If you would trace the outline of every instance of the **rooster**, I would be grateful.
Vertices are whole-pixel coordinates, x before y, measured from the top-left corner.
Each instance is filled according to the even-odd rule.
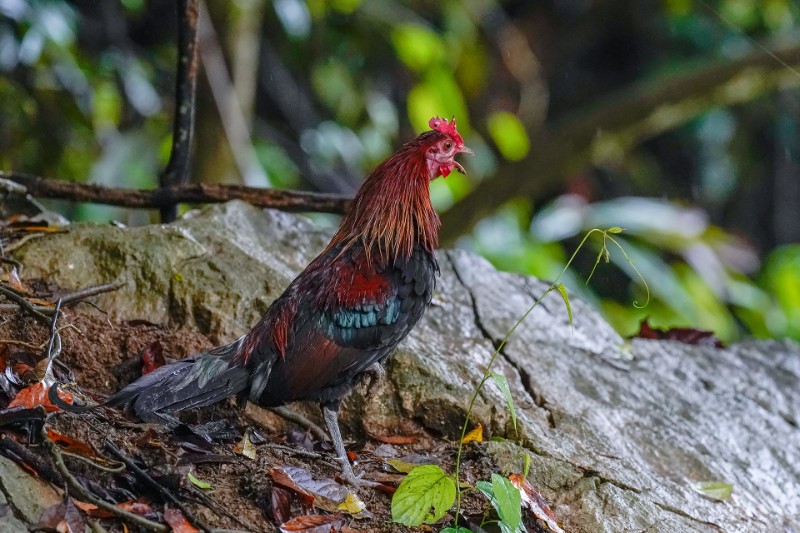
[[[428,185],[439,176],[446,177],[455,169],[464,174],[464,168],[453,158],[460,153],[472,154],[457,131],[456,122],[434,117],[429,122],[430,130],[418,136],[377,167],[363,183],[330,243],[293,281],[250,332],[230,344],[158,368],[111,396],[106,405],[123,405],[144,421],[175,423],[172,413],[191,408],[209,406],[236,394],[264,407],[276,407],[299,400],[318,400],[341,466],[343,480],[355,485],[370,484],[355,475],[348,460],[338,424],[340,401],[367,375],[382,375],[384,361],[418,322],[431,301],[438,267],[434,254],[438,241],[439,218],[431,203]]]

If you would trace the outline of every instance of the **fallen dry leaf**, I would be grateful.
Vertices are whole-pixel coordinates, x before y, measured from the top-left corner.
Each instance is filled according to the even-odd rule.
[[[289,520],[291,513],[291,491],[276,485],[272,487],[270,498],[271,498],[271,510],[273,521],[277,524],[281,524]]]
[[[61,410],[49,401],[48,396],[48,391],[49,387],[42,381],[37,383],[20,391],[9,404],[7,408],[18,407],[33,408],[40,405],[44,407],[47,412],[53,412]],[[57,389],[58,396],[65,402],[69,404],[73,404],[73,394]]]
[[[286,533],[291,532],[314,533],[337,533],[341,531],[343,521],[342,516],[338,514],[332,515],[310,515],[297,517],[281,525],[280,531]]]
[[[66,497],[63,501],[45,510],[42,514],[38,525],[38,529],[53,530],[59,533],[84,533],[86,526],[86,522],[80,511],[71,498]]]
[[[47,427],[46,431],[50,439],[64,450],[76,454],[95,459],[100,459],[91,447],[85,443],[73,438],[57,432],[51,428]]]
[[[522,505],[533,513],[535,517],[545,523],[552,532],[556,533],[564,533],[563,529],[558,525],[556,517],[544,498],[541,495],[521,474],[511,474],[508,478],[511,483],[519,490],[521,495]]]
[[[241,455],[254,460],[257,458],[257,451],[250,439],[250,433],[246,431],[241,440],[234,448],[234,452]]]
[[[479,443],[483,442],[483,430],[482,426],[479,422],[476,427],[465,435],[462,442],[464,443],[475,442]]]
[[[330,478],[314,479],[310,472],[300,467],[288,466],[272,467],[270,474],[275,483],[295,492],[302,497],[311,497],[314,505],[319,508],[332,512],[343,511],[355,514],[362,512],[365,506],[361,500],[344,486]]]
[[[177,509],[170,508],[165,510],[163,514],[165,520],[172,529],[172,533],[198,533],[201,531],[190,524],[181,511]]]
[[[29,294],[29,290],[22,282],[17,271],[16,267],[12,267],[12,268],[7,277],[8,285],[13,289],[17,291],[25,294]]]
[[[686,344],[720,348],[724,347],[723,343],[715,336],[713,332],[690,328],[671,328],[665,330],[651,327],[646,319],[641,322],[639,332],[635,337],[653,340],[674,340]]]

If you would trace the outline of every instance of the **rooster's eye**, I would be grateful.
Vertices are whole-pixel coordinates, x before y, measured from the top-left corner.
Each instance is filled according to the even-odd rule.
[[[445,150],[450,150],[452,146],[452,143],[448,141],[449,142],[445,142],[444,145]]]

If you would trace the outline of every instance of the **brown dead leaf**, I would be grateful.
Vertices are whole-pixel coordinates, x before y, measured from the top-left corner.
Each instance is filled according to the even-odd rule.
[[[241,441],[234,447],[234,452],[241,455],[254,460],[257,458],[257,451],[250,439],[250,434],[248,430],[243,436]]]
[[[651,327],[646,319],[641,322],[639,332],[635,337],[653,340],[672,340],[686,344],[704,346],[718,348],[723,348],[724,344],[715,336],[713,332],[691,328],[678,328],[660,329]]]
[[[314,479],[311,473],[303,468],[291,466],[272,467],[270,474],[275,483],[295,492],[302,497],[310,497],[316,507],[332,512],[345,511],[354,514],[362,512],[365,506],[357,496],[342,485],[330,478]]]
[[[80,511],[71,498],[66,497],[63,501],[47,509],[43,512],[37,525],[39,529],[51,530],[60,533],[84,533],[86,526],[86,521]]]
[[[284,533],[296,532],[309,533],[340,533],[343,522],[341,514],[335,514],[333,515],[310,515],[297,517],[281,525],[280,531]]]
[[[529,509],[535,517],[545,523],[552,532],[556,533],[564,533],[557,522],[557,518],[542,495],[520,474],[510,474],[508,479],[520,492],[523,507]]]
[[[49,387],[42,381],[19,391],[13,400],[9,403],[8,408],[20,406],[30,409],[40,405],[44,407],[47,412],[53,412],[61,410],[49,401],[48,396],[48,391]],[[65,402],[69,404],[73,404],[73,394],[57,389],[58,396]]]
[[[165,510],[163,514],[165,520],[172,529],[172,533],[198,533],[201,531],[190,524],[181,511],[177,509],[170,508]]]
[[[288,490],[279,486],[275,485],[272,488],[270,497],[271,499],[271,510],[273,521],[277,524],[281,524],[289,520],[291,515],[291,501],[292,493]]]
[[[8,273],[7,280],[9,286],[13,289],[17,291],[25,294],[29,294],[29,290],[22,282],[17,271],[16,267],[12,267],[11,271]]]

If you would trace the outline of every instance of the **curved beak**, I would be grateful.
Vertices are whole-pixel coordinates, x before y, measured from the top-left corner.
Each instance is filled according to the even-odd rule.
[[[474,155],[473,151],[467,147],[462,145],[463,146],[459,147],[456,153],[464,153],[470,155]],[[454,164],[459,173],[465,175],[467,174],[464,168],[459,162],[453,161]]]

